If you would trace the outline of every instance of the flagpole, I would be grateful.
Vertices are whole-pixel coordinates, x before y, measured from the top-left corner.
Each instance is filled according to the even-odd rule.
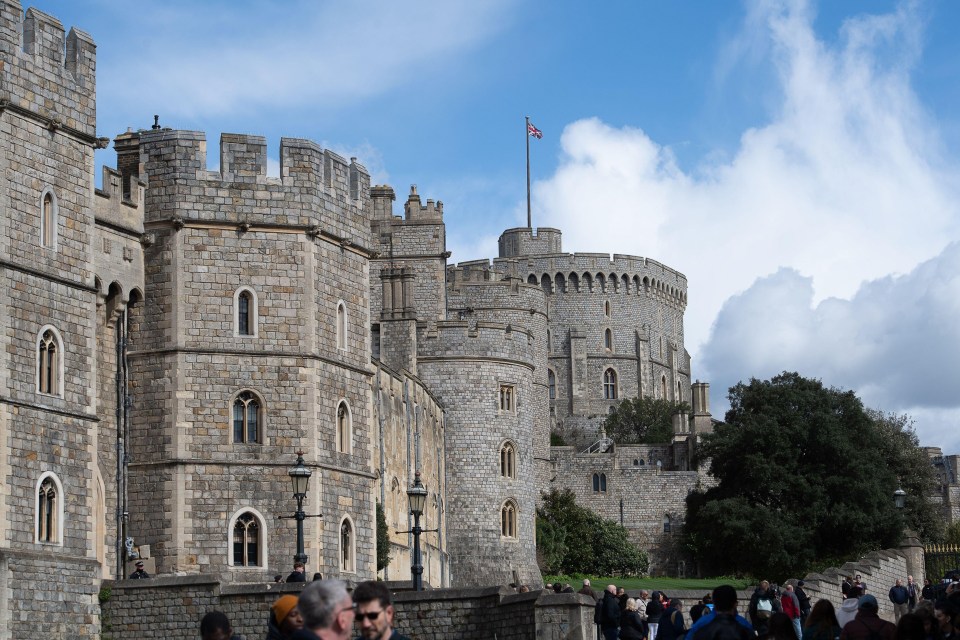
[[[526,185],[527,207],[527,228],[532,229],[531,212],[530,181],[530,147],[529,142],[530,136],[529,129],[530,123],[529,116],[526,116],[524,132],[526,143]]]

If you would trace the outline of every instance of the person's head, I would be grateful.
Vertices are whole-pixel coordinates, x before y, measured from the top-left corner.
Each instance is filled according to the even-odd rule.
[[[589,579],[584,579],[583,582],[583,586],[586,587],[590,587],[591,583]]]
[[[680,610],[683,604],[683,602],[679,599],[675,598],[671,600],[670,601],[670,606],[675,609]]]
[[[916,607],[912,613],[920,618],[924,625],[925,632],[927,636],[930,636],[937,623],[934,613],[933,604],[929,601],[925,600],[918,603]]]
[[[899,578],[895,580],[895,586],[902,586],[902,579],[899,579]]]
[[[387,640],[392,633],[392,628],[395,610],[392,604],[390,592],[383,582],[369,581],[358,585],[353,593],[353,599],[356,605],[356,623],[361,636],[368,640]]]
[[[279,598],[271,607],[274,622],[284,635],[290,635],[303,627],[303,620],[298,607],[298,600],[296,596],[288,594]]]
[[[616,592],[618,596],[624,595],[625,593],[625,589],[622,587],[618,587]]]
[[[628,598],[626,602],[626,611],[637,611],[637,601],[633,598]]]
[[[702,600],[702,603],[707,604],[712,604],[713,602],[712,594],[708,593],[709,594],[705,594]]]
[[[330,629],[334,634],[344,638],[348,638],[354,621],[354,606],[343,582],[334,579],[310,582],[303,590],[299,598],[298,604],[305,628],[315,632],[322,629]]]
[[[796,640],[797,636],[791,619],[788,615],[781,612],[774,612],[769,619],[769,633],[768,638],[771,640]]]
[[[839,626],[834,607],[832,603],[827,599],[821,599],[813,606],[804,626],[814,628],[818,630],[829,631]]]
[[[770,586],[770,582],[766,580],[762,580],[759,584],[759,588],[764,591],[768,590]]]
[[[797,585],[797,587],[801,587],[802,588],[805,584],[806,583],[802,580],[798,580]]]
[[[934,614],[937,626],[940,632],[947,633],[952,631],[952,622],[949,610],[949,607],[945,599],[941,598],[936,603],[934,607]]]
[[[273,579],[274,583],[281,583],[283,582],[283,578],[282,574],[276,574]]]
[[[794,586],[790,584],[788,584],[784,587],[787,592],[793,592],[794,590]]]
[[[561,593],[563,588],[562,584],[558,582],[559,583],[554,583],[553,588],[554,592],[557,593]]]
[[[714,605],[714,610],[718,613],[732,613],[736,611],[737,596],[735,588],[730,585],[720,585],[714,589],[710,597]],[[705,595],[705,601],[708,599]]]
[[[930,578],[929,578],[925,578],[924,583],[925,586],[933,584],[932,583]]]
[[[226,615],[220,611],[209,611],[202,619],[200,625],[200,632],[202,640],[229,640],[232,635],[232,627]]]
[[[142,560],[138,560],[135,564],[136,569],[139,570],[143,570],[144,568],[144,563]]]
[[[925,629],[923,620],[917,615],[913,613],[903,614],[897,625],[896,640],[925,640],[927,636]]]
[[[855,580],[857,582],[861,582],[861,575],[856,575]]]
[[[648,600],[650,596],[648,591],[643,589],[640,593],[640,595],[641,599],[646,600]]]
[[[294,571],[300,572],[304,572],[305,571],[305,567],[304,563],[298,561],[294,563]]]
[[[610,584],[606,587],[606,591],[613,595],[616,595],[617,589],[617,588],[614,584]]]
[[[865,595],[859,598],[858,611],[874,615],[878,613],[879,609],[879,604],[875,597],[871,595]]]
[[[914,578],[912,575],[908,575],[907,581],[909,585],[914,583]]]

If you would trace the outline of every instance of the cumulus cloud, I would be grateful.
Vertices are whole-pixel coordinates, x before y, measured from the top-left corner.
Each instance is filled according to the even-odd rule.
[[[688,276],[687,347],[694,353],[695,376],[715,380],[718,396],[741,377],[770,375],[785,368],[822,376],[827,384],[855,386],[890,410],[902,407],[941,407],[954,402],[945,390],[960,334],[939,327],[936,314],[949,311],[949,300],[936,297],[956,283],[942,279],[937,288],[927,288],[958,251],[947,243],[958,237],[958,174],[955,160],[942,148],[936,126],[911,88],[910,75],[922,52],[922,24],[909,3],[890,13],[846,20],[835,42],[816,38],[813,11],[804,2],[769,2],[753,5],[740,39],[722,57],[722,74],[735,74],[739,65],[767,64],[779,83],[768,122],[744,131],[733,153],[708,155],[691,171],[680,170],[671,149],[654,141],[639,128],[614,128],[594,118],[571,123],[563,132],[561,164],[554,175],[536,185],[537,218],[564,230],[566,250],[642,253],[676,268]],[[926,309],[933,315],[921,325],[931,341],[926,344],[914,328]],[[884,297],[894,295],[910,309],[895,309]]]

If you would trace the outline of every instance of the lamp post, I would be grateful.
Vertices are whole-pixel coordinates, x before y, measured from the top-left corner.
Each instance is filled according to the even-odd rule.
[[[294,515],[297,523],[297,551],[293,561],[301,563],[305,566],[308,559],[304,547],[304,521],[307,516],[303,510],[303,502],[306,496],[312,471],[304,465],[303,451],[298,451],[296,464],[287,471],[291,479],[295,498],[297,502],[297,509]]]
[[[423,570],[420,546],[420,536],[423,531],[420,526],[420,520],[426,503],[427,491],[421,481],[420,472],[416,471],[414,485],[408,488],[407,493],[409,499],[410,511],[414,518],[414,526],[412,530],[414,538],[414,546],[411,570],[414,591],[422,591],[422,576]]]
[[[898,488],[894,493],[894,501],[895,507],[899,510],[904,509],[907,494],[899,485]]]

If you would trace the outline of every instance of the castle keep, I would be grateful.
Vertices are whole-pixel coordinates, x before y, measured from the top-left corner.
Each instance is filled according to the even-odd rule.
[[[410,191],[396,213],[393,187],[372,185],[365,167],[303,139],[281,139],[279,177],[267,176],[267,141],[254,135],[223,134],[212,163],[204,133],[155,127],[116,136],[117,169],[103,169],[102,189],[94,189],[94,150],[111,142],[96,135],[95,46],[90,37],[14,0],[0,1],[0,199],[0,477],[0,627],[0,638],[98,637],[100,581],[125,577],[138,556],[152,575],[210,575],[222,583],[263,582],[290,571],[295,542],[294,505],[288,472],[300,450],[312,475],[305,508],[307,571],[355,582],[376,577],[376,505],[381,503],[390,531],[391,564],[378,575],[391,580],[409,580],[412,539],[406,491],[418,470],[429,493],[423,525],[424,582],[437,587],[543,582],[536,564],[535,512],[540,491],[571,487],[581,502],[624,524],[661,567],[676,569],[670,543],[682,518],[684,496],[700,477],[689,463],[698,433],[711,429],[707,384],[692,382],[690,359],[682,343],[687,280],[661,263],[635,256],[563,253],[559,229],[509,229],[492,260],[448,264],[443,204]],[[620,399],[639,395],[687,401],[694,412],[677,420],[672,443],[615,448],[601,438],[598,425]],[[551,433],[569,444],[551,447]]]

